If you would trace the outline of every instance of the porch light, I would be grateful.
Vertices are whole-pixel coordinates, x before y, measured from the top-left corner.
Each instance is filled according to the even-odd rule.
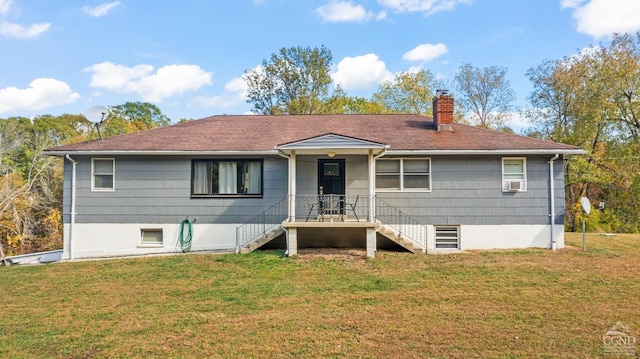
[[[336,153],[334,152],[328,152],[328,157],[332,158],[334,157]]]

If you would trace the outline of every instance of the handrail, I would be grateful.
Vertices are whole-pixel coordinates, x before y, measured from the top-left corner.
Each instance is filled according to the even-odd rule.
[[[286,198],[284,198],[279,201],[259,214],[250,219],[249,221],[241,225],[236,228],[236,250],[258,238],[265,235],[274,228],[280,225],[287,218],[287,205]]]
[[[398,208],[391,205],[379,198],[376,198],[375,205],[376,203],[376,219],[381,222],[381,223],[390,227],[397,231],[399,236],[419,245],[426,250],[427,242],[427,228],[413,217],[403,212]]]
[[[295,203],[297,208],[296,217],[288,221],[325,221],[344,220],[348,217],[358,221],[368,218],[370,209],[369,203],[375,200],[375,220],[397,231],[398,235],[425,249],[427,245],[427,227],[411,216],[377,197],[337,195],[326,194],[324,195],[297,195],[295,201],[291,201],[287,198],[283,198],[273,205],[236,228],[236,250],[265,235],[286,220],[289,212],[288,207],[291,203]]]
[[[349,220],[355,220],[359,222],[368,218],[369,210],[369,200],[366,196],[358,195],[330,194],[324,194],[320,195],[295,195],[296,217],[291,221],[302,221],[306,222],[310,221],[331,221],[336,220],[343,221],[349,218]]]

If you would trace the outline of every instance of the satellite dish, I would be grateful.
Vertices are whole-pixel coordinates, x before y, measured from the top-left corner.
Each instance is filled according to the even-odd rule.
[[[87,120],[88,120],[94,124],[94,127],[97,131],[100,139],[102,140],[102,136],[100,132],[100,128],[99,127],[108,116],[109,114],[109,108],[102,106],[92,106],[86,110],[84,114]],[[90,135],[89,134],[89,139],[92,137],[93,129]]]
[[[107,107],[101,106],[92,106],[86,110],[84,114],[87,119],[88,120],[94,123],[100,123],[105,120],[108,116],[109,114],[109,110]]]
[[[589,199],[586,197],[582,197],[580,201],[582,206],[583,211],[587,214],[590,214],[591,206]]]

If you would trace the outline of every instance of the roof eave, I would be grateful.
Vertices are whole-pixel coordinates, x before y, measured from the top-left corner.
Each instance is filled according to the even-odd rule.
[[[122,155],[149,156],[186,156],[226,155],[230,156],[235,155],[277,155],[279,151],[275,150],[245,151],[234,150],[224,151],[187,151],[165,150],[66,150],[43,151],[42,154],[52,156],[61,156],[70,155],[89,156]]]
[[[561,154],[566,156],[571,155],[580,155],[588,153],[582,149],[495,149],[489,150],[485,149],[481,150],[457,150],[453,149],[447,150],[396,150],[388,149],[386,156],[393,155],[550,155]]]

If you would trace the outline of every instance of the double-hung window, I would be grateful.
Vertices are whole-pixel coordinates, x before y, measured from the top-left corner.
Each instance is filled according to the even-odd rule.
[[[517,192],[526,191],[526,159],[523,157],[506,157],[502,159],[502,190],[506,192]]]
[[[254,197],[262,195],[262,170],[263,162],[260,160],[194,160],[192,167],[192,195],[196,197],[219,196],[245,196]]]
[[[381,191],[406,191],[408,192],[431,191],[430,159],[413,159],[403,158],[401,159],[380,159],[376,161],[376,190]]]
[[[92,161],[92,168],[91,166],[92,174],[92,191],[113,191],[115,187],[114,188],[115,160],[112,158],[93,158]]]

